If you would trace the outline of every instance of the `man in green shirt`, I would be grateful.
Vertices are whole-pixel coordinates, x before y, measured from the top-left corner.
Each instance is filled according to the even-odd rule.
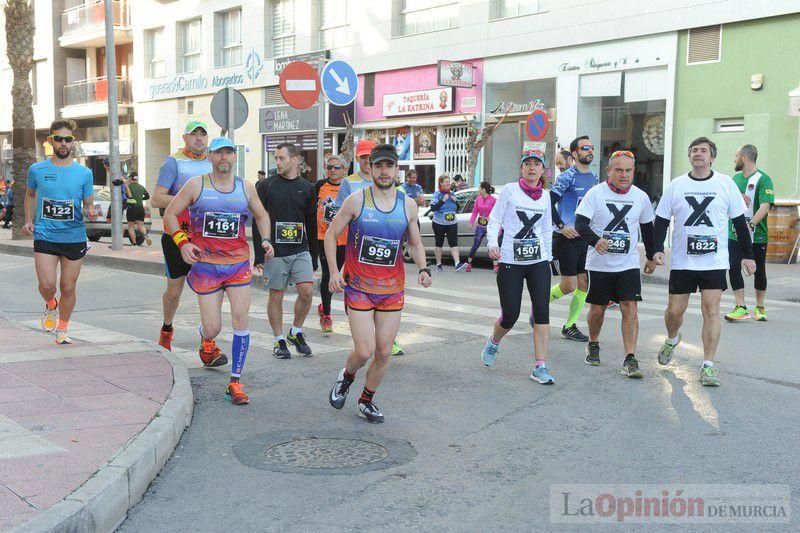
[[[152,241],[147,232],[144,224],[145,212],[144,201],[150,198],[146,188],[138,183],[138,173],[134,171],[130,173],[128,178],[123,178],[123,184],[127,197],[126,217],[129,237],[133,246],[137,245],[135,229],[145,236],[145,243],[150,246]]]
[[[754,277],[754,285],[756,297],[756,305],[753,315],[756,321],[767,321],[767,316],[764,304],[767,282],[765,266],[768,235],[767,215],[771,206],[774,202],[774,187],[772,179],[756,165],[758,153],[755,146],[748,144],[741,147],[735,154],[735,174],[733,179],[742,194],[746,209],[745,214],[753,239],[753,247],[756,265],[756,271]],[[733,311],[724,316],[730,322],[748,320],[751,316],[745,304],[744,283],[740,266],[741,261],[740,250],[732,224],[729,224],[729,255],[730,263],[729,278],[734,293],[736,305]]]

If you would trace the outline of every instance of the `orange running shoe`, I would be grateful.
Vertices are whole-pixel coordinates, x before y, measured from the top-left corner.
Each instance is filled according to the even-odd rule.
[[[249,398],[244,392],[242,386],[240,382],[230,382],[226,390],[226,397],[235,405],[244,405],[249,403]]]
[[[333,323],[332,319],[330,315],[322,315],[320,318],[320,326],[323,333],[328,334],[333,333]]]
[[[206,367],[217,367],[225,365],[228,363],[228,359],[217,346],[213,339],[209,340],[201,337],[202,343],[199,353],[201,360]]]
[[[174,330],[166,331],[161,328],[158,344],[166,350],[171,351],[171,345],[173,337]]]

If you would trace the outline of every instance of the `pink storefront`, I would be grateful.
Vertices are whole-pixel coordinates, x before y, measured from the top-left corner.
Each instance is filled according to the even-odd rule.
[[[438,68],[436,64],[400,70],[372,73],[359,76],[359,90],[356,102],[356,131],[359,138],[367,137],[378,142],[390,142],[396,146],[401,158],[400,166],[401,172],[413,167],[419,173],[420,181],[426,192],[433,192],[436,177],[441,174],[467,174],[467,157],[465,147],[467,135],[467,120],[477,119],[482,108],[483,61],[479,59],[461,62],[472,65],[472,87],[444,87],[438,85]]]

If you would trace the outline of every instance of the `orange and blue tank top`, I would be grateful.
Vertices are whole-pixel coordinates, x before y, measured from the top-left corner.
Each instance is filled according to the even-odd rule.
[[[404,262],[402,256],[402,244],[408,225],[405,207],[405,194],[395,189],[396,197],[393,208],[387,212],[380,210],[375,203],[372,186],[364,189],[362,208],[358,217],[349,223],[344,269],[348,286],[366,293],[379,294],[392,294],[403,290],[405,279]]]
[[[249,260],[249,245],[246,238],[245,229],[246,224],[251,215],[243,180],[235,176],[233,191],[225,192],[218,190],[214,185],[209,174],[203,174],[201,178],[202,186],[201,192],[195,203],[189,207],[191,242],[201,249],[200,261],[213,264],[234,264]]]

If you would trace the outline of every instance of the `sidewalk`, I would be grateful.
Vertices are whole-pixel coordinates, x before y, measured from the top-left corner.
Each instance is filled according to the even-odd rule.
[[[149,247],[145,246],[137,247],[127,245],[118,251],[111,251],[109,238],[97,243],[91,243],[91,248],[85,259],[86,263],[135,272],[164,275],[163,257],[159,240],[161,234],[154,231],[161,226],[153,220],[153,244]],[[768,297],[775,299],[783,299],[800,302],[800,264],[787,264],[767,263],[768,284]],[[0,229],[0,253],[32,256],[32,240],[18,241],[11,241],[11,231]],[[670,249],[667,249],[667,265],[658,269],[654,275],[642,275],[643,283],[668,285]],[[254,276],[254,287],[263,288],[263,279]],[[752,281],[746,280],[749,295],[752,292]],[[251,241],[251,258],[253,256]]]
[[[124,519],[129,508],[137,503],[173,451],[191,418],[193,399],[186,368],[175,355],[163,353],[148,341],[120,343],[95,337],[94,342],[83,341],[80,327],[72,333],[74,345],[56,346],[52,335],[12,321],[0,315],[0,444],[0,531],[112,531]]]

